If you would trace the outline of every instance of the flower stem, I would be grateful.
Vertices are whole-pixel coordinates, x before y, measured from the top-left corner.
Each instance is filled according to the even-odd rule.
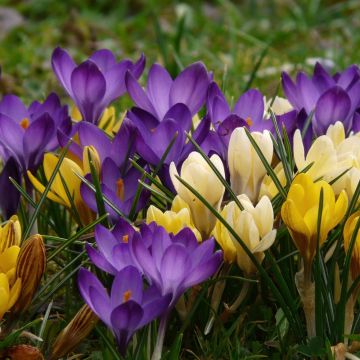
[[[161,317],[158,332],[157,339],[154,351],[152,355],[151,360],[161,360],[162,351],[166,330],[168,317],[168,313],[166,313]]]

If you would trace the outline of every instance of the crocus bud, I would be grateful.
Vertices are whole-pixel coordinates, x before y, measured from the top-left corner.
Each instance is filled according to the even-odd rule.
[[[54,360],[63,357],[71,351],[85,338],[86,338],[98,322],[98,318],[88,306],[84,305],[70,322],[61,332],[56,339],[52,347],[51,353],[50,360]]]
[[[234,130],[230,138],[228,150],[228,160],[230,175],[231,186],[236,195],[246,194],[252,202],[256,202],[258,198],[261,182],[266,174],[266,170],[254,147],[252,145],[246,133],[244,128],[241,127]],[[268,163],[271,163],[273,155],[273,145],[269,131],[264,131],[263,133],[257,132],[250,133],[256,142]]]
[[[4,226],[0,226],[0,253],[4,252],[6,249],[11,247],[12,246],[18,246],[20,245],[21,237],[21,226],[17,216],[15,215],[14,214]]]
[[[343,218],[347,209],[348,202],[346,194],[342,191],[336,201],[334,192],[330,185],[326,182],[322,180],[314,182],[309,174],[305,173],[301,173],[295,177],[290,187],[286,201],[282,204],[281,213],[282,219],[287,226],[291,236],[295,244],[304,260],[306,266],[310,266],[316,252],[317,242],[317,238],[319,234],[319,244],[322,245],[326,239],[328,234]],[[323,191],[323,208],[321,218],[321,223],[320,234],[317,233],[320,196],[321,190]]]
[[[21,345],[17,345],[7,348],[1,352],[0,353],[0,357],[1,359],[22,360],[43,360],[44,358],[41,352],[38,348],[29,345],[23,344],[19,344]]]
[[[221,203],[225,190],[224,186],[208,164],[200,154],[196,152],[192,152],[184,162],[181,168],[180,177],[202,195],[216,210],[220,210]],[[203,238],[207,238],[215,226],[216,218],[204,204],[186,187],[175,177],[179,175],[173,161],[170,166],[170,176],[176,191],[181,198],[186,202],[190,209],[193,221],[195,226],[200,232]],[[215,154],[211,156],[210,160],[222,175],[225,178],[224,166],[219,156]]]
[[[98,153],[95,148],[96,147],[90,146],[85,146],[83,152],[83,166],[84,174],[86,174],[91,173],[90,158],[91,160],[93,165],[98,175],[100,174],[101,164],[100,158]]]
[[[21,293],[14,309],[17,312],[22,312],[26,310],[30,304],[35,293],[39,285],[46,266],[46,256],[44,243],[41,235],[37,234],[30,237],[22,246],[18,258],[16,269],[16,277],[21,279],[22,285]]]
[[[270,175],[265,175],[261,184],[259,197],[261,197],[265,195],[272,199],[279,193],[279,191],[272,178]],[[274,169],[273,169],[277,178],[280,182],[280,184],[284,187],[286,186],[287,178],[286,180],[285,172],[283,166],[281,162],[279,162],[275,167]]]
[[[277,231],[273,229],[274,216],[271,202],[269,198],[264,196],[255,207],[247,196],[244,194],[237,197],[244,208],[242,211],[234,201],[225,206],[221,214],[223,217],[239,236],[261,264],[264,257],[264,251],[268,249],[274,242]],[[214,235],[217,241],[223,249],[224,256],[224,260],[230,263],[236,260],[239,267],[243,270],[245,274],[250,275],[256,272],[256,268],[251,259],[248,257],[240,243],[233,237],[222,223],[218,219],[214,231]]]

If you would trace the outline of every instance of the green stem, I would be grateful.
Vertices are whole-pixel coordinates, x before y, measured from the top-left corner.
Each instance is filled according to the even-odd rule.
[[[157,339],[154,351],[152,355],[151,360],[161,360],[163,346],[166,330],[168,317],[168,313],[166,313],[161,317],[160,321]]]

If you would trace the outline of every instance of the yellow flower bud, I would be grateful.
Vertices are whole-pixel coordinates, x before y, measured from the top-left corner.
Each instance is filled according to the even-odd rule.
[[[194,233],[198,241],[202,240],[199,232],[194,226],[191,220],[190,210],[187,206],[179,209],[178,211],[167,211],[163,212],[154,206],[152,204],[148,209],[146,219],[146,223],[156,222],[160,226],[164,227],[167,232],[175,234],[175,235],[185,227],[189,227]],[[178,195],[175,199],[180,197]]]
[[[46,266],[46,255],[45,248],[42,236],[37,234],[30,237],[22,246],[18,258],[16,269],[16,278],[20,278],[22,282],[22,286],[21,293],[14,309],[17,312],[22,312],[26,310],[30,304],[35,293],[39,285]]]
[[[225,189],[223,185],[219,179],[208,164],[200,154],[196,152],[192,152],[184,162],[181,168],[180,177],[197,191],[217,210],[219,210]],[[170,176],[176,191],[181,198],[186,202],[190,209],[192,218],[194,222],[195,227],[201,232],[202,238],[206,238],[211,232],[215,225],[216,218],[204,204],[187,188],[175,177],[179,175],[174,163],[170,164]],[[224,167],[219,155],[214,155],[209,158],[224,178],[225,176]]]
[[[90,158],[92,162],[97,174],[99,175],[100,174],[101,164],[100,158],[98,153],[95,148],[96,147],[90,146],[85,146],[83,150],[83,168],[84,174],[89,174],[91,173],[90,160]]]
[[[271,202],[269,198],[265,196],[261,198],[259,202],[255,207],[247,196],[244,194],[237,197],[244,208],[242,211],[233,200],[225,206],[221,214],[222,216],[238,235],[261,264],[264,257],[264,251],[268,249],[274,242],[276,235],[276,230],[273,229],[274,216]],[[239,267],[248,275],[252,274],[257,271],[255,266],[238,241],[233,237],[222,223],[218,219],[213,233],[215,238],[222,248],[224,253],[224,260],[230,263],[236,260]]]
[[[21,226],[17,216],[15,215],[14,214],[4,226],[0,226],[0,253],[4,252],[6,249],[10,247],[15,245],[18,246],[20,245],[21,237]]]
[[[87,305],[84,305],[70,322],[61,332],[56,339],[52,347],[51,353],[50,360],[54,360],[63,357],[75,348],[92,330],[98,322],[98,318]]]
[[[344,241],[344,246],[345,252],[348,252],[353,234],[355,230],[356,225],[360,217],[360,211],[357,211],[348,218],[345,224],[343,233]],[[350,267],[352,278],[355,279],[360,275],[360,230],[356,235],[356,237],[354,245],[351,256],[351,260]]]
[[[309,265],[312,261],[316,251],[318,234],[317,230],[319,207],[321,188],[323,192],[323,208],[321,218],[321,225],[319,237],[319,242],[321,246],[326,239],[330,230],[340,223],[344,216],[347,209],[348,201],[344,191],[343,190],[335,201],[335,195],[333,190],[329,184],[323,180],[314,182],[309,174],[305,173],[301,173],[295,177],[290,187],[286,201],[282,204],[281,213],[282,219],[287,226],[291,236],[304,260]]]
[[[236,128],[233,132],[230,138],[228,150],[228,160],[229,166],[231,186],[236,195],[246,194],[252,202],[256,202],[259,196],[260,186],[263,179],[266,174],[266,170],[254,147],[252,145],[246,133],[244,128]],[[267,130],[262,133],[258,132],[254,132],[251,134],[254,139],[261,150],[268,163],[271,163],[273,155],[273,145],[270,134]]]

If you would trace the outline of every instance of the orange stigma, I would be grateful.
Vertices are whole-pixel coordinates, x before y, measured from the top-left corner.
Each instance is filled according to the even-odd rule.
[[[128,243],[129,237],[129,235],[125,235],[122,237],[123,243]]]
[[[247,117],[245,121],[248,125],[248,126],[252,126],[253,122],[250,117]]]
[[[124,292],[123,297],[123,302],[125,302],[129,301],[132,295],[132,294],[131,290],[128,290]]]
[[[124,184],[123,179],[119,178],[116,182],[116,186],[117,190],[116,191],[117,196],[123,201],[124,201]]]
[[[20,125],[23,129],[27,129],[29,127],[30,123],[28,118],[24,118],[20,121]]]

